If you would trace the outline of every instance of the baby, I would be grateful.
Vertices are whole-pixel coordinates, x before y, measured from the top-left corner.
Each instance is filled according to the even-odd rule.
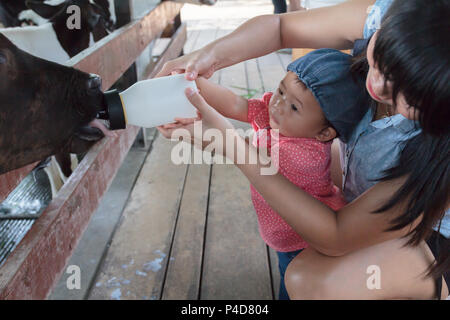
[[[307,54],[288,65],[287,72],[275,93],[265,93],[262,99],[245,99],[222,87],[202,78],[197,79],[197,85],[206,102],[226,117],[250,123],[254,129],[253,144],[257,147],[267,148],[271,155],[272,161],[276,161],[279,172],[300,188],[307,192],[334,210],[339,210],[345,203],[338,188],[332,182],[330,173],[331,153],[331,142],[337,136],[345,143],[367,110],[367,99],[363,78],[359,82],[350,75],[351,56],[334,49],[320,49]],[[269,205],[251,185],[251,194],[258,220],[260,233],[264,241],[278,253],[281,280],[279,299],[289,299],[284,285],[284,274],[288,264],[296,255],[308,245]]]

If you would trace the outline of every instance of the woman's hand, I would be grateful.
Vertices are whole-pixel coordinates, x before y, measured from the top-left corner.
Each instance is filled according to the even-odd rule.
[[[186,79],[191,81],[197,79],[198,75],[206,78],[210,78],[216,70],[215,68],[217,65],[217,59],[215,58],[214,51],[211,46],[207,46],[203,48],[173,60],[166,62],[163,66],[161,70],[156,76],[157,77],[167,76],[172,74],[176,74],[185,73]]]
[[[197,118],[175,118],[173,123],[171,123],[159,126],[158,128],[165,129],[171,129],[182,128],[182,127],[187,125],[192,124],[196,121],[198,121],[202,119],[201,115],[197,110]]]
[[[233,138],[240,138],[231,123],[217,111],[206,103],[204,99],[197,90],[188,87],[185,91],[186,96],[193,106],[197,108],[201,121],[190,119],[177,118],[177,123],[156,127],[164,137],[171,139],[183,137],[183,141],[188,142],[204,150],[210,143],[213,138],[214,144],[221,147],[213,149],[226,157],[226,139]]]

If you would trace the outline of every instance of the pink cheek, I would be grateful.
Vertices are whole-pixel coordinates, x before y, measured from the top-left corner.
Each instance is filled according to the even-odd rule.
[[[372,97],[374,99],[378,101],[387,103],[389,99],[389,98],[384,95],[384,78],[377,73],[377,72],[372,69],[369,73],[366,80],[366,88]]]
[[[374,72],[371,76],[370,79],[370,83],[375,94],[379,95],[380,91],[380,87],[382,90],[383,82],[384,81],[380,81],[381,77]]]

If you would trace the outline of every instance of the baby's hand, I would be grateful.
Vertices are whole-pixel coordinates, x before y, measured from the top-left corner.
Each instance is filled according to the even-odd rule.
[[[160,126],[160,128],[167,129],[174,129],[178,128],[194,123],[194,122],[202,119],[201,115],[197,110],[197,117],[195,118],[175,118],[174,121],[176,122],[172,123],[171,123]]]

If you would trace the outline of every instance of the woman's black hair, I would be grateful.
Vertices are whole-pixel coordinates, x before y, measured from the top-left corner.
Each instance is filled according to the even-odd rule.
[[[440,227],[440,222],[443,218],[450,203],[450,133],[438,137],[422,132],[406,141],[397,164],[384,172],[384,176],[378,181],[386,181],[402,177],[408,177],[399,190],[380,208],[373,213],[382,213],[394,207],[400,203],[406,203],[404,213],[391,221],[392,225],[387,231],[399,230],[413,223],[417,218],[421,217],[419,224],[408,234],[409,238],[408,245],[418,245],[421,241],[429,238],[435,226]],[[450,269],[450,239],[446,239],[439,255],[436,259],[436,263],[429,269],[429,273],[437,277]]]
[[[373,52],[374,63],[388,81],[392,81],[392,98],[395,104],[399,93],[403,94],[409,106],[413,106],[418,113],[421,128],[427,133],[438,135],[450,132],[450,0],[433,0],[432,2],[424,0],[416,0],[400,1],[393,1],[391,6],[383,18],[381,28],[378,33]]]
[[[421,217],[419,224],[408,234],[409,238],[408,245],[416,245],[430,237],[434,226],[439,226],[450,203],[450,22],[450,0],[435,0],[431,2],[423,0],[395,0],[384,17],[374,47],[374,59],[375,63],[386,79],[392,82],[393,101],[395,101],[399,93],[403,94],[408,104],[415,107],[419,116],[419,121],[422,132],[402,144],[403,149],[397,163],[391,168],[385,171],[379,181],[387,181],[406,176],[406,180],[393,197],[373,213],[382,213],[402,203],[406,204],[401,215],[391,221],[392,225],[387,231],[399,230],[411,224]],[[450,239],[446,239],[441,248],[441,252],[427,273],[437,278],[450,269]],[[367,75],[369,67],[365,51],[362,55],[355,57],[352,72]],[[372,107],[377,107],[374,100]]]

